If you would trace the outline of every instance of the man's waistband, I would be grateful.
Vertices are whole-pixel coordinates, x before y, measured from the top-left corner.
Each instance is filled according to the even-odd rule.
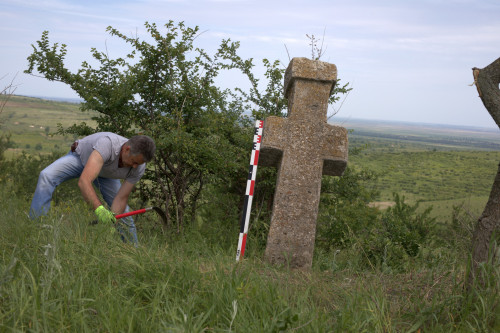
[[[71,146],[71,152],[75,152],[76,149],[78,145],[78,143],[76,140]]]

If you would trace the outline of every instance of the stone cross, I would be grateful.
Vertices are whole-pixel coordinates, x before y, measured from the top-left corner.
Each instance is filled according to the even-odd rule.
[[[284,88],[285,95],[288,99],[288,118],[270,116],[265,119],[259,161],[260,166],[278,166],[278,179],[274,199],[271,223],[265,255],[267,262],[278,264],[288,264],[292,267],[309,269],[312,264],[322,175],[341,176],[347,164],[348,148],[347,129],[327,123],[328,100],[336,83],[337,73],[335,64],[301,58],[293,58],[285,73]]]

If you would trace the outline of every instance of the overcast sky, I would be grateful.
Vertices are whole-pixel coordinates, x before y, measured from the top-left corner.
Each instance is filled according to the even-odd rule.
[[[338,76],[342,81],[351,83],[353,90],[346,99],[338,115],[343,118],[388,120],[487,127],[498,128],[478,98],[476,88],[469,86],[473,81],[471,67],[484,68],[500,56],[500,0],[306,0],[302,1],[220,0],[85,0],[0,0],[0,26],[1,40],[0,83],[4,86],[13,79],[17,87],[16,94],[34,96],[61,97],[78,97],[73,91],[64,85],[23,74],[34,43],[39,40],[43,31],[48,29],[50,41],[68,45],[67,65],[73,70],[78,69],[82,61],[90,59],[90,49],[94,47],[102,51],[108,50],[111,57],[124,56],[126,51],[122,42],[106,33],[106,27],[110,25],[126,34],[148,37],[143,24],[147,21],[161,26],[170,20],[185,22],[187,26],[199,26],[204,33],[196,40],[197,46],[213,51],[225,37],[241,42],[240,55],[244,58],[254,58],[255,64],[260,64],[262,59],[279,60],[287,67],[290,57],[312,57],[307,34],[323,38],[325,52],[321,60],[337,64]],[[229,76],[225,83],[228,87],[244,85]]]

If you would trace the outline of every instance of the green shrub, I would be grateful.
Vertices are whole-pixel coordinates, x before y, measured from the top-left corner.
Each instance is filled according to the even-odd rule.
[[[395,205],[383,212],[378,222],[372,226],[369,236],[362,240],[366,255],[371,264],[375,264],[395,269],[405,269],[408,265],[411,257],[416,257],[424,246],[430,243],[436,234],[436,222],[435,218],[429,217],[433,207],[428,208],[422,213],[417,212],[419,204],[409,205],[404,202],[405,198],[394,193],[394,199]]]
[[[450,246],[459,250],[460,253],[464,253],[470,250],[474,227],[478,220],[478,216],[475,216],[467,210],[464,204],[459,205],[453,205],[452,212],[451,225],[443,230],[442,234],[442,238],[447,241]]]
[[[42,154],[34,155],[30,155],[23,151],[22,154],[11,160],[2,162],[2,177],[0,177],[0,184],[2,184],[18,197],[30,202],[37,184],[39,173],[47,166],[63,155],[60,153],[53,153],[46,155]],[[81,198],[80,192],[75,181],[69,181],[58,186],[52,198],[56,204],[61,200],[67,202],[73,198]]]
[[[432,207],[427,208],[423,213],[416,213],[419,206],[418,202],[412,206],[405,203],[405,196],[401,197],[397,194],[394,194],[395,205],[387,209],[382,216],[382,223],[389,239],[396,244],[401,244],[406,252],[410,256],[416,256],[421,246],[427,243],[435,230],[436,224],[435,218],[430,217],[430,212],[432,211]]]
[[[358,238],[363,236],[371,227],[375,222],[379,213],[377,209],[367,205],[376,198],[377,192],[365,186],[365,182],[376,178],[375,173],[364,171],[357,171],[348,167],[345,171],[342,177],[324,177],[322,184],[322,191],[319,216],[318,221],[317,240],[317,244],[325,250],[333,248],[345,248],[352,245]]]
[[[11,144],[10,139],[10,135],[7,135],[3,134],[1,135],[0,136],[0,182],[3,177],[1,176],[5,174],[4,168],[5,170],[5,158],[4,153],[10,145]]]

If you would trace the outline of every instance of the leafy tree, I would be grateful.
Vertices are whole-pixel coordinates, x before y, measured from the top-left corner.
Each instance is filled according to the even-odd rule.
[[[171,21],[165,25],[166,33],[161,33],[155,24],[144,24],[153,42],[148,42],[137,37],[128,37],[109,26],[107,31],[130,46],[132,51],[123,58],[111,59],[107,53],[92,49],[92,57],[97,63],[96,69],[85,61],[76,73],[69,72],[64,63],[66,45],[50,44],[47,30],[43,33],[28,59],[29,65],[27,73],[37,72],[47,79],[65,82],[83,98],[82,110],[94,110],[100,114],[93,119],[98,123],[94,129],[84,123],[76,124],[67,129],[59,128],[59,132],[84,135],[99,131],[112,131],[125,136],[129,136],[139,132],[151,136],[157,143],[157,155],[140,186],[142,197],[164,207],[170,218],[178,222],[178,230],[181,229],[187,210],[194,217],[203,186],[208,182],[223,183],[232,177],[242,162],[243,148],[249,140],[252,131],[248,124],[248,118],[243,116],[243,100],[232,91],[219,89],[214,81],[222,70],[236,69],[245,70],[252,66],[251,61],[243,61],[235,54],[239,45],[225,39],[213,56],[193,46],[199,31],[198,27],[189,29],[182,23],[176,25]]]

